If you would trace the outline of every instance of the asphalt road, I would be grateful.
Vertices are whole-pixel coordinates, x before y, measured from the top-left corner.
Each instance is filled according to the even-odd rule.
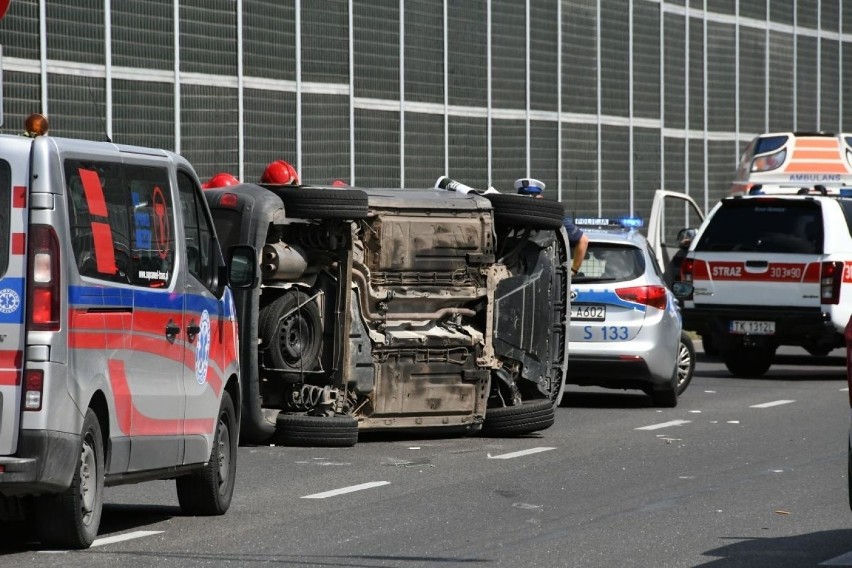
[[[817,360],[795,350],[782,350],[769,374],[759,380],[732,379],[718,360],[700,359],[693,382],[675,409],[655,409],[641,392],[570,388],[554,427],[538,435],[514,439],[372,437],[349,449],[310,449],[271,447],[240,448],[237,487],[230,512],[221,518],[181,517],[172,482],[158,482],[108,489],[100,537],[92,549],[80,552],[42,550],[37,543],[11,542],[0,550],[0,566],[161,567],[208,566],[380,567],[463,566],[542,567],[683,567],[687,566],[769,568],[852,565],[852,518],[847,497],[846,463],[850,413],[841,351]]]

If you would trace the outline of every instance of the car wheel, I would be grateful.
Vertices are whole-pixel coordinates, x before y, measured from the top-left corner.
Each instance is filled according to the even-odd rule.
[[[104,479],[104,458],[102,434],[98,418],[92,409],[88,409],[83,422],[79,460],[70,487],[60,494],[40,496],[36,500],[36,525],[38,536],[42,543],[48,546],[72,549],[84,549],[89,547],[96,538],[102,514]]]
[[[562,227],[565,214],[563,205],[559,202],[532,198],[527,196],[512,194],[487,194],[483,196],[490,200],[494,211],[495,222],[499,225],[513,225],[536,229],[558,230]]]
[[[269,186],[282,200],[288,217],[293,218],[335,220],[354,220],[366,218],[368,214],[368,198],[365,192],[355,189],[333,189],[281,186]]]
[[[320,416],[312,416],[301,414],[286,414],[282,413],[278,415],[276,431],[272,439],[276,443],[284,445],[307,447],[350,447],[356,445],[358,438],[358,423],[355,417],[348,415]]]
[[[695,364],[695,352],[692,340],[686,332],[681,332],[681,336],[678,350],[677,363],[677,395],[680,396],[686,389],[691,381],[694,372]]]
[[[311,371],[316,368],[322,346],[322,321],[318,306],[305,293],[295,289],[291,289],[260,311],[258,329],[268,364],[274,369],[289,372]]]
[[[220,405],[211,454],[208,462],[204,467],[176,479],[176,487],[179,504],[184,514],[198,516],[223,515],[230,506],[234,488],[237,461],[238,433],[233,402],[228,392],[224,391]]]
[[[736,377],[751,378],[759,377],[765,374],[771,366],[775,351],[775,348],[768,347],[754,348],[744,348],[740,347],[739,349],[722,352],[723,361],[730,373]]]
[[[833,350],[829,347],[810,347],[805,350],[811,355],[817,357],[825,357]]]
[[[555,409],[553,401],[539,399],[512,406],[496,407],[486,409],[482,430],[482,435],[494,437],[522,435],[546,429],[553,425],[555,420]]]
[[[701,335],[702,346],[703,352],[707,355],[711,357],[716,357],[719,355],[719,351],[717,347],[714,339],[711,334]]]

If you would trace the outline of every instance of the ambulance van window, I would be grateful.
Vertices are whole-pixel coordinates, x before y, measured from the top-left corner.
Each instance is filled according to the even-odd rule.
[[[132,275],[132,283],[138,286],[153,288],[163,288],[168,286],[172,279],[175,260],[176,239],[171,186],[167,169],[147,166],[125,165],[125,194],[129,196],[133,231],[132,236],[134,267]]]
[[[210,221],[206,215],[201,196],[192,179],[183,172],[178,172],[178,182],[183,220],[185,229],[188,271],[192,275],[208,289],[213,291],[216,283],[215,278],[219,259],[210,259],[213,250],[213,234]]]
[[[70,230],[73,252],[81,276],[122,283],[129,283],[131,266],[129,239],[130,231],[124,196],[120,193],[121,177],[120,164],[82,160],[65,160],[65,175],[69,204]]]
[[[152,288],[166,288],[171,279],[174,260],[174,228],[170,189],[167,170],[162,168],[80,160],[65,160],[65,173],[70,205],[69,209],[72,245],[77,265],[82,276]]]
[[[8,162],[0,159],[0,278],[5,274],[8,266],[10,239],[10,227],[12,187],[11,180],[11,168]]]

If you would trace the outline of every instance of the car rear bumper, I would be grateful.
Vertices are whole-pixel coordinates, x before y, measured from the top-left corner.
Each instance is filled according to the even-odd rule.
[[[710,307],[706,306],[686,308],[682,311],[683,329],[695,331],[702,335],[712,335],[723,342],[717,344],[718,348],[726,348],[725,342],[739,343],[747,338],[751,341],[770,343],[777,345],[799,345],[804,346],[821,344],[832,347],[839,347],[843,345],[843,334],[837,331],[828,314],[816,308],[788,308],[776,307],[766,308],[751,306],[720,305]],[[754,335],[732,334],[728,331],[731,320],[764,321],[775,321],[775,333],[771,335]]]
[[[596,386],[619,389],[644,389],[669,384],[671,380],[673,369],[665,377],[652,373],[646,360],[639,356],[590,355],[571,354],[569,359],[568,377],[565,384],[585,386]]]
[[[56,431],[25,431],[21,432],[17,454],[13,456],[0,456],[0,464],[4,471],[0,473],[0,495],[11,496],[60,492],[70,486],[80,455],[80,436]]]

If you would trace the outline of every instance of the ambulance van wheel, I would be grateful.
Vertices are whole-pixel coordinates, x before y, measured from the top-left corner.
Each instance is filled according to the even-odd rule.
[[[228,392],[224,390],[218,415],[212,450],[208,463],[204,467],[176,479],[177,496],[182,512],[187,515],[200,516],[223,515],[228,509],[231,502],[234,488],[237,458],[238,435],[233,402]]]
[[[102,513],[104,482],[104,462],[103,439],[98,419],[93,409],[88,409],[84,418],[81,439],[80,456],[70,487],[60,494],[42,496],[36,499],[36,528],[40,540],[45,546],[73,549],[84,549],[89,547],[95,539],[97,535]]]
[[[542,400],[538,399],[525,402],[520,405],[487,408],[481,432],[484,436],[497,437],[522,435],[546,429],[553,425],[555,421],[555,407],[553,401],[548,399]]]
[[[281,187],[275,189],[276,194],[282,199],[287,217],[294,218],[334,220],[356,220],[366,218],[368,214],[368,195],[359,189],[334,189],[299,187]]]
[[[721,353],[723,361],[730,373],[736,377],[750,378],[754,378],[762,376],[767,372],[771,365],[774,357],[775,349],[770,347],[752,348],[740,348],[733,350],[727,350]]]
[[[532,198],[528,196],[512,194],[487,194],[483,196],[490,200],[494,211],[494,218],[496,223],[502,225],[512,225],[521,226],[533,229],[558,230],[563,226],[563,220],[565,216],[563,205],[559,202]]]
[[[320,416],[310,416],[302,414],[286,414],[282,413],[278,415],[276,432],[273,439],[276,443],[284,445],[306,447],[352,447],[358,442],[358,423],[355,417],[348,415]]]

